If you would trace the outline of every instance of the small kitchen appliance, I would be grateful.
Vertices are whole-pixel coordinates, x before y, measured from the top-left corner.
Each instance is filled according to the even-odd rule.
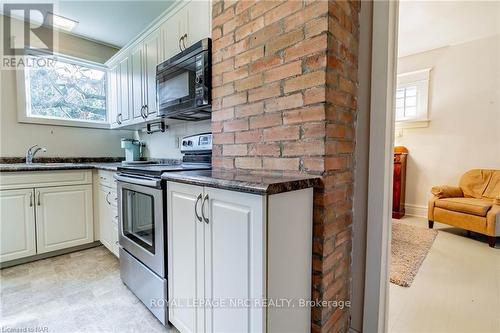
[[[210,119],[211,115],[211,39],[207,38],[198,42],[157,66],[156,79],[156,89],[158,105],[158,115],[162,117],[176,119],[194,121],[206,119]]]
[[[161,174],[165,172],[211,169],[212,143],[212,134],[204,133],[183,138],[181,144],[181,151],[184,155],[182,162],[171,164],[135,165],[119,166],[115,177],[118,182],[119,249],[120,257],[120,271],[121,279],[128,287],[150,310],[165,326],[168,321],[167,295],[166,222],[167,211],[166,200],[166,182],[161,179]]]
[[[123,138],[121,140],[121,148],[125,149],[125,163],[129,163],[140,160],[142,153],[143,144],[138,140]]]

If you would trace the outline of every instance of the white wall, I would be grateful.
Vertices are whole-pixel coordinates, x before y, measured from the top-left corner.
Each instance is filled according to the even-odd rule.
[[[490,37],[400,58],[398,62],[398,73],[407,72],[432,67],[430,82],[429,113],[430,121],[429,128],[404,129],[402,138],[396,135],[395,144],[406,146],[409,150],[406,196],[407,213],[414,211],[426,214],[426,207],[431,187],[440,184],[457,184],[460,176],[466,171],[473,168],[500,168],[500,35]]]
[[[40,153],[40,157],[44,156],[67,157],[115,157],[124,156],[124,152],[120,147],[120,137],[134,137],[134,132],[96,129],[17,123],[17,97],[16,70],[0,70],[0,157],[19,157],[24,156],[28,147],[35,144],[47,147],[47,153]],[[58,52],[85,59],[103,63],[118,50],[64,33],[59,33]],[[3,26],[3,16],[0,15],[0,26]]]
[[[155,158],[181,158],[180,148],[177,145],[177,139],[189,135],[207,132],[211,132],[211,123],[209,119],[205,121],[193,122],[184,122],[172,125],[163,133],[157,133],[149,134],[141,132],[138,132],[137,139],[145,143],[146,143],[146,149],[144,153],[146,157]]]

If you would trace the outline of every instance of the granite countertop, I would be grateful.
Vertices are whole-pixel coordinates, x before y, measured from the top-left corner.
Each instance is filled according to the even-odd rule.
[[[173,181],[195,185],[205,186],[236,191],[264,195],[268,195],[315,187],[320,185],[320,178],[306,175],[294,176],[285,176],[274,174],[261,173],[257,174],[238,171],[238,172],[222,170],[199,170],[197,171],[167,172],[162,174],[162,179],[169,181]]]
[[[58,162],[52,163],[35,163],[31,164],[19,163],[6,163],[0,164],[0,172],[10,172],[33,171],[39,171],[62,170],[92,169],[96,169],[112,171],[117,171],[117,167],[121,165],[121,162],[90,162],[80,163]]]

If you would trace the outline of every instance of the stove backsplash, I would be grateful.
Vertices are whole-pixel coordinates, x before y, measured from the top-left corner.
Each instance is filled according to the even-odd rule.
[[[157,159],[168,158],[177,159],[182,157],[179,146],[176,146],[184,136],[207,132],[211,132],[211,120],[204,120],[206,121],[192,122],[186,122],[170,125],[164,133],[159,132],[157,133],[149,134],[139,131],[136,134],[136,138],[146,144],[146,147],[144,153],[144,157]]]

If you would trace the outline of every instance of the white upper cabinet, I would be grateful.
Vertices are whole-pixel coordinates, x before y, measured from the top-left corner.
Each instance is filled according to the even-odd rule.
[[[132,87],[132,113],[134,119],[142,117],[145,103],[144,88],[144,69],[143,65],[144,61],[144,49],[142,44],[140,44],[132,51],[130,55],[131,71],[130,71]]]
[[[120,93],[120,97],[118,100],[118,119],[117,123],[120,125],[126,124],[131,117],[132,99],[132,87],[130,71],[130,66],[129,65],[130,61],[129,56],[120,62],[119,67],[119,77]]]
[[[161,61],[165,61],[173,56],[177,53],[181,51],[180,46],[179,27],[179,23],[177,19],[176,15],[175,15],[163,23],[160,27],[161,51]]]
[[[107,93],[108,98],[107,99],[108,120],[113,127],[117,125],[118,101],[119,94],[117,80],[118,75],[117,71],[119,66],[115,66],[108,71],[107,80],[107,84],[108,88]]]
[[[140,124],[155,119],[158,109],[156,94],[156,66],[167,59],[171,58],[182,50],[192,45],[200,40],[211,36],[211,1],[179,1],[165,16],[158,25],[147,30],[130,46],[119,51],[108,63],[110,67],[108,89],[110,95],[108,99],[108,108],[109,118],[113,128]]]
[[[145,85],[144,83],[145,107],[144,114],[146,119],[151,114],[156,114],[158,110],[156,95],[156,68],[161,60],[161,52],[160,31],[156,30],[148,36],[144,42],[143,50],[144,50],[144,76]]]
[[[211,1],[191,1],[186,7],[184,19],[184,26],[186,36],[185,41],[186,47],[190,46],[202,39],[206,38],[211,37]]]
[[[32,188],[31,189],[9,190],[0,190],[0,262],[4,262],[25,257],[36,254],[35,231],[35,214],[33,206],[34,204],[34,192]]]

